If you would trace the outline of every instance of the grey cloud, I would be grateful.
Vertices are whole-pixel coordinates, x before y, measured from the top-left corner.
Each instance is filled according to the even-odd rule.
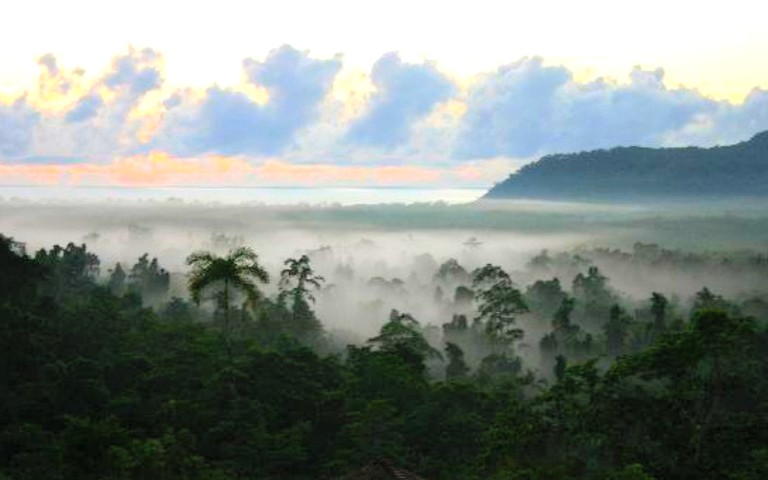
[[[170,145],[176,153],[191,154],[206,152],[215,152],[225,154],[241,154],[270,155],[280,153],[292,143],[296,133],[318,118],[320,105],[326,97],[341,66],[340,59],[319,60],[310,58],[307,52],[299,51],[289,46],[284,46],[270,52],[265,61],[246,59],[243,63],[243,68],[248,81],[257,86],[265,88],[269,96],[267,103],[260,105],[241,92],[217,87],[210,87],[200,102],[181,101],[177,98],[167,104],[170,110],[158,143]]]
[[[500,156],[523,157],[559,151],[574,151],[633,144],[660,145],[667,143],[672,135],[707,115],[717,115],[722,105],[694,90],[665,87],[663,70],[648,71],[637,68],[630,74],[630,84],[618,84],[601,79],[587,83],[577,83],[566,68],[545,66],[539,58],[532,58],[503,67],[470,89],[467,103],[468,109],[458,128],[458,136],[453,153],[456,158],[476,158]]]
[[[79,100],[75,106],[67,113],[65,118],[67,122],[81,122],[89,119],[97,115],[99,110],[103,105],[102,99],[96,94],[89,94]]]
[[[126,88],[136,96],[140,96],[149,91],[159,88],[162,83],[162,76],[157,64],[159,56],[153,49],[144,49],[138,50],[130,49],[129,53],[115,58],[112,63],[112,70],[103,80],[104,84],[111,89]]]
[[[38,64],[44,67],[49,75],[58,75],[59,71],[57,60],[53,54],[48,53],[43,55],[38,58]]]
[[[447,100],[455,93],[456,89],[452,82],[430,63],[418,64],[404,64],[396,53],[388,53],[381,57],[374,66],[371,77],[376,89],[370,101],[367,111],[351,125],[346,135],[346,140],[351,143],[377,147],[392,148],[408,141],[414,122],[428,115],[439,102]]]
[[[28,104],[25,98],[20,98],[9,104],[4,104],[0,103],[0,154],[3,160],[18,157],[24,155],[29,151],[31,144],[34,130],[39,120],[40,115]]]

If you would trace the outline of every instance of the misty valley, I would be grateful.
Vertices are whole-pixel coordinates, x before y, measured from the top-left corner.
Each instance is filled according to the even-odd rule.
[[[608,2],[602,0],[500,1],[201,0],[184,4],[154,0],[4,1],[0,46],[0,480],[768,480],[768,3],[753,0]]]
[[[468,204],[286,205],[193,203],[177,200],[54,203],[8,199],[0,201],[0,271],[2,463],[0,478],[158,479],[321,478],[414,478],[451,479],[542,479],[763,478],[768,468],[768,329],[768,219],[758,199],[745,205],[736,201],[623,204],[523,201],[482,201]]]

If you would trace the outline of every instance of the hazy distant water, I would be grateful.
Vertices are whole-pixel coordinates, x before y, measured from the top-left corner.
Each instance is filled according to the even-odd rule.
[[[166,201],[170,200],[207,203],[214,202],[229,204],[256,203],[269,205],[316,204],[338,204],[343,205],[401,203],[409,204],[420,203],[444,202],[448,204],[459,204],[475,201],[487,191],[481,188],[289,188],[197,187],[146,187],[142,188],[122,187],[75,187],[53,186],[13,186],[0,188],[0,200],[101,202],[106,201]]]

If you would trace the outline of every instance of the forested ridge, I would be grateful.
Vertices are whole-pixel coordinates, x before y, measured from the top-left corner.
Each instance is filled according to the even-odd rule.
[[[262,267],[256,251],[237,246],[222,255],[202,250],[189,254],[188,298],[169,295],[170,275],[152,255],[141,256],[133,266],[107,266],[85,245],[69,244],[31,252],[13,238],[0,237],[0,480],[52,479],[334,479],[377,459],[386,459],[427,479],[717,479],[754,480],[768,478],[768,303],[756,284],[754,295],[727,298],[703,286],[688,302],[661,291],[633,304],[616,291],[594,259],[668,270],[744,272],[763,279],[768,265],[764,253],[688,254],[639,243],[632,252],[600,249],[576,254],[539,254],[527,266],[542,278],[523,287],[502,267],[489,264],[470,272],[454,260],[444,261],[434,273],[435,293],[455,311],[437,331],[406,312],[393,310],[377,334],[362,345],[345,345],[326,330],[313,309],[315,296],[332,285],[316,271],[310,255],[287,259],[275,279]],[[373,278],[376,289],[402,289],[403,281]],[[264,285],[277,285],[276,294],[265,294]],[[533,329],[542,332],[538,341],[531,341]],[[524,359],[540,358],[536,367]]]
[[[768,195],[768,132],[761,132],[748,141],[730,146],[673,148],[622,147],[576,153],[548,155],[524,167],[488,191],[484,198],[491,199],[517,198],[570,199],[644,198],[661,196],[671,198],[700,197],[739,197]]]

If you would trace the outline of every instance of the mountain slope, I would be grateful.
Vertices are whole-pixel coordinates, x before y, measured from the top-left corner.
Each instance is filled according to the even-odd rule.
[[[694,147],[680,148],[662,148],[622,147],[571,154],[548,155],[522,168],[504,181],[494,186],[484,197],[488,199],[520,198],[567,199],[626,198],[633,197],[699,197],[768,196],[768,131],[757,134],[748,141],[728,146],[720,146],[706,149]]]

